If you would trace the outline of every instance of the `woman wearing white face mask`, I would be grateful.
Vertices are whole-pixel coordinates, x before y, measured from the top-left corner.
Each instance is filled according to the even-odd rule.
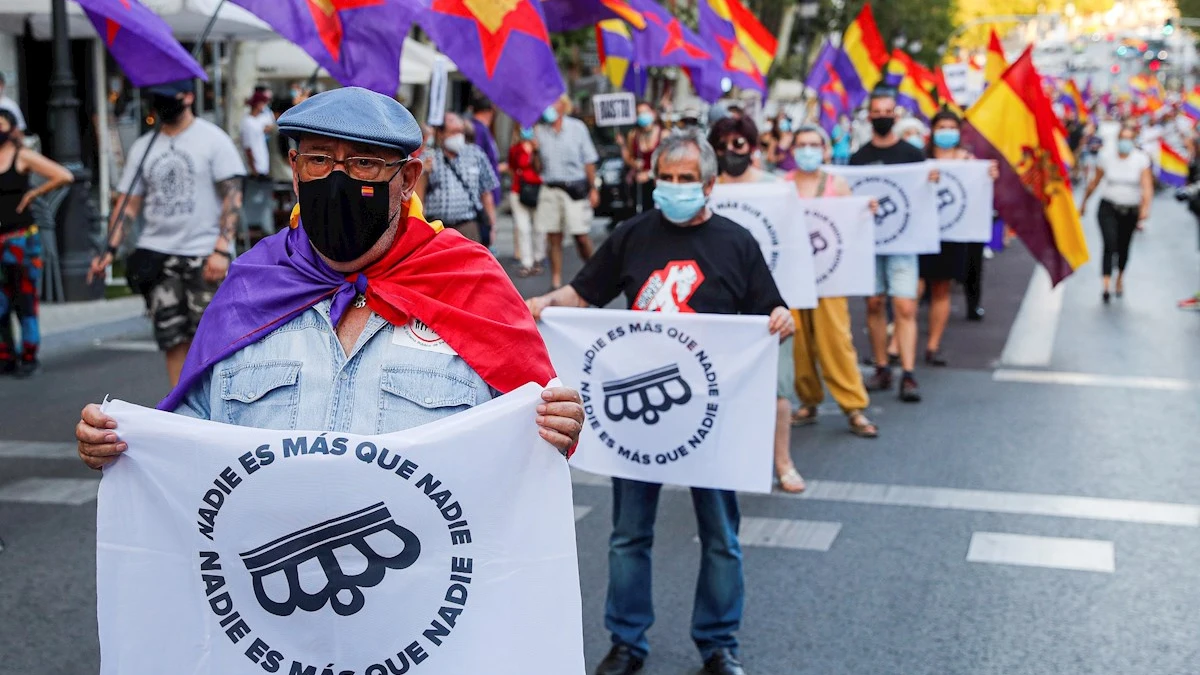
[[[1124,289],[1124,275],[1134,232],[1144,229],[1144,223],[1149,217],[1150,204],[1153,198],[1153,181],[1149,156],[1135,147],[1136,131],[1127,125],[1121,129],[1115,151],[1106,149],[1101,152],[1096,170],[1080,206],[1081,213],[1093,193],[1101,187],[1101,200],[1097,216],[1104,242],[1102,258],[1102,300],[1106,305],[1110,300],[1110,284],[1115,258],[1118,273],[1115,291],[1118,298],[1122,297]]]

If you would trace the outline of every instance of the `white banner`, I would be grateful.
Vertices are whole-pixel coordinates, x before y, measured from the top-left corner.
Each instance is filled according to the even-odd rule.
[[[104,473],[99,492],[97,523],[97,593],[102,675],[225,675],[432,674],[497,673],[584,673],[581,609],[570,477],[566,461],[539,437],[534,418],[542,387],[530,384],[508,395],[436,423],[385,436],[255,429],[200,421],[115,401],[107,406],[130,450]]]
[[[875,294],[875,272],[874,223],[870,210],[868,197],[829,197],[803,200],[816,277],[817,290],[819,297],[840,297],[871,296]]]
[[[874,214],[875,230],[875,250],[878,255],[939,253],[940,246],[934,184],[929,182],[929,174],[934,168],[930,162],[918,164],[878,165],[855,167],[836,166],[826,167],[829,172],[846,178],[855,196],[873,197],[878,203],[878,211]]]
[[[992,237],[994,185],[988,173],[991,162],[984,160],[933,161],[941,174],[936,189],[941,240],[948,242],[989,242]]]
[[[429,98],[429,105],[426,124],[432,127],[438,127],[443,125],[447,101],[448,75],[447,61],[445,56],[439,54],[434,61],[430,83]]]
[[[803,209],[794,184],[788,180],[766,183],[716,184],[710,199],[710,208],[715,212],[741,225],[753,234],[759,244],[780,292],[790,308],[805,309],[816,307],[817,297],[811,248],[806,242]]]
[[[566,385],[580,389],[585,409],[584,432],[571,465],[588,472],[648,482],[765,493],[771,490],[778,336],[769,335],[766,316],[665,313],[616,310],[551,308],[542,313],[542,333],[557,371]]]
[[[631,126],[635,124],[637,119],[636,100],[635,95],[626,91],[606,94],[596,94],[592,99],[595,122],[597,127],[620,126]]]

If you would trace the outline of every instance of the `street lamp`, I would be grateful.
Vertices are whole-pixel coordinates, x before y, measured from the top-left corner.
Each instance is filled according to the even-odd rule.
[[[68,302],[101,298],[104,291],[103,278],[89,286],[86,280],[93,253],[92,238],[96,217],[89,201],[91,174],[83,163],[78,116],[79,102],[75,95],[76,85],[71,68],[66,0],[52,0],[52,18],[54,67],[51,82],[51,96],[48,102],[50,124],[53,129],[53,156],[74,174],[74,182],[70,185],[56,217],[56,227],[47,229],[55,234],[62,275],[64,296]]]

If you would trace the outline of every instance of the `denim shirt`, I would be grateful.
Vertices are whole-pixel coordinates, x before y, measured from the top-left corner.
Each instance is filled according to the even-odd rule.
[[[304,429],[371,435],[400,431],[435,421],[490,400],[496,393],[466,363],[422,323],[395,327],[373,312],[348,357],[339,341],[329,315],[331,302],[326,299],[256,342],[215,365],[207,378],[190,392],[175,413],[191,417],[242,426],[279,430]]]

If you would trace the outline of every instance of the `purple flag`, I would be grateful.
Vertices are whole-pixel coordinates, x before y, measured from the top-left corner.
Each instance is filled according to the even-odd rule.
[[[660,66],[679,66],[693,68],[712,64],[715,60],[699,37],[654,0],[629,0],[628,4],[644,16],[646,24],[645,29],[633,31],[635,50],[635,62],[643,67]]]
[[[231,0],[236,4],[255,14],[281,35],[301,47],[336,80],[346,86],[359,86],[390,96],[395,96],[400,84],[400,56],[404,40],[420,7],[417,3],[398,0]]]
[[[602,21],[612,19],[622,19],[639,28],[644,27],[644,21],[638,12],[629,7],[626,0],[540,0],[544,12],[548,29],[554,33],[570,31],[597,24]]]
[[[817,92],[820,109],[820,125],[830,131],[840,115],[848,115],[864,101],[868,93],[862,85],[856,70],[845,52],[826,41],[810,71],[806,86]]]
[[[689,69],[689,75],[698,95],[703,99],[711,103],[724,96],[732,86],[760,92],[765,100],[768,93],[766,79],[752,57],[739,42],[732,22],[719,16],[710,2],[701,2],[699,8],[699,32],[705,48],[714,58],[708,64]]]
[[[510,0],[506,3],[477,3],[470,0],[420,0],[428,8],[420,14],[419,25],[470,81],[497,106],[525,126],[530,126],[538,120],[545,109],[564,93],[565,88],[550,41],[545,19],[539,0]]]
[[[197,78],[208,80],[203,69],[175,38],[171,29],[163,19],[135,0],[77,0],[103,40],[107,48],[135,87],[146,87],[184,79]]]

